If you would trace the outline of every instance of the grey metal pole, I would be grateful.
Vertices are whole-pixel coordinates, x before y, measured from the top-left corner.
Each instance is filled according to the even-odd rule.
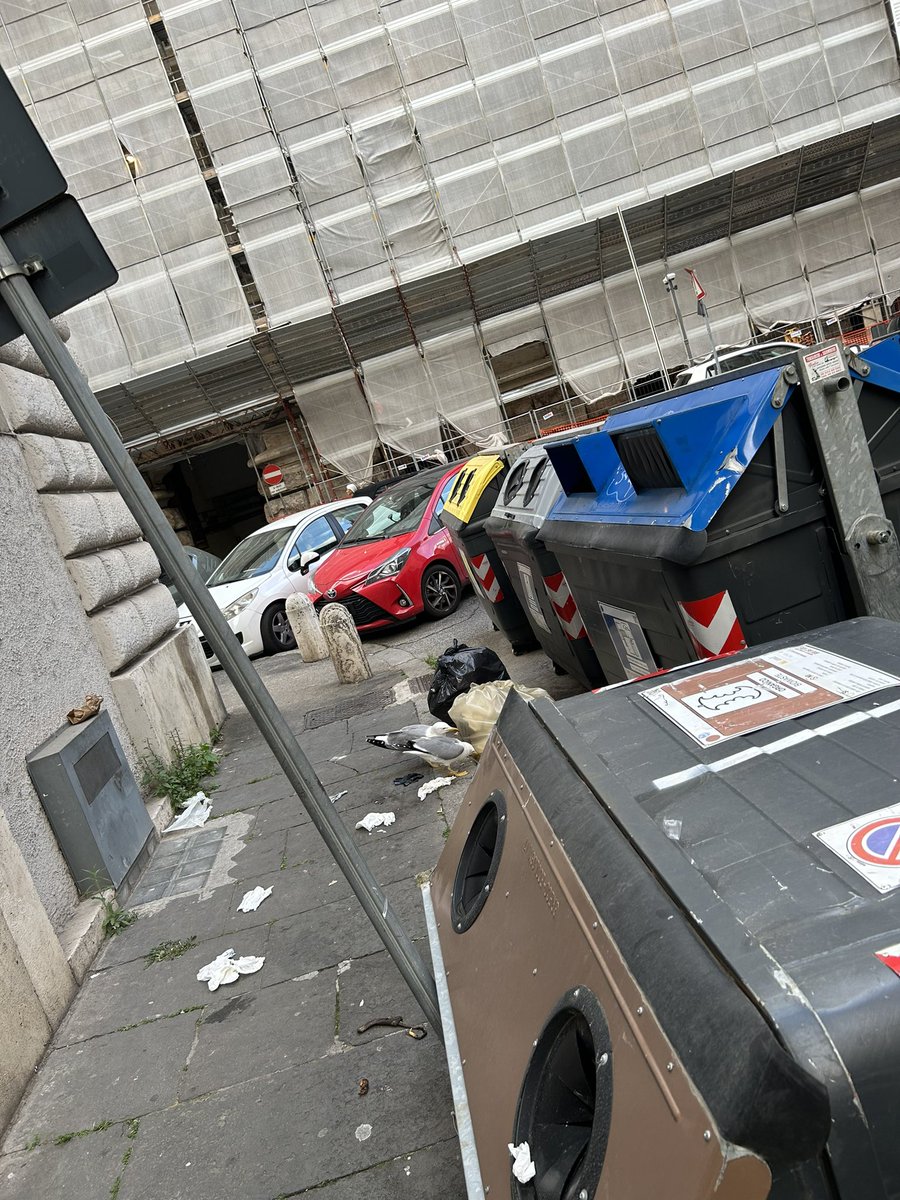
[[[661,373],[667,390],[671,388],[671,380],[664,359],[660,343],[655,328],[650,308],[640,275],[627,227],[621,208],[617,207],[616,211],[637,283],[653,339],[655,344],[661,367]]]
[[[31,343],[165,569],[175,584],[313,821],[435,1032],[441,1037],[441,1023],[435,981],[358,850],[296,738],[197,573],[113,427],[32,290],[4,239],[0,236],[0,294]]]
[[[718,352],[713,333],[707,307],[702,300],[697,302],[701,310],[704,319],[714,361],[716,370],[716,375],[720,374],[720,364]]]
[[[677,297],[677,285],[675,273],[670,272],[664,276],[664,284],[671,297],[679,327],[688,365],[693,364],[693,357],[684,320]]]
[[[837,341],[825,341],[796,355],[796,366],[785,368],[786,381],[801,384],[819,451],[826,469],[825,476],[835,518],[836,532],[841,539],[851,581],[863,613],[900,621],[900,548],[896,531],[885,511],[858,402],[858,383],[855,388],[848,370],[843,345]],[[852,356],[855,371],[865,379],[871,369],[865,360]]]

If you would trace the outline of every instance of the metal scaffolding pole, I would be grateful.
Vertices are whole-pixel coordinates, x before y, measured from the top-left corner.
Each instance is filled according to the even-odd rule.
[[[662,377],[667,390],[671,388],[671,380],[664,359],[660,343],[655,328],[650,308],[640,275],[624,216],[621,209],[617,207],[617,214],[631,263],[657,352],[659,358]]]

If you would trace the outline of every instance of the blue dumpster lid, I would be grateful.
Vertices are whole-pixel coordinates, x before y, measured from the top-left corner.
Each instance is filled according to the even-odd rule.
[[[549,515],[549,519],[647,525],[682,526],[691,530],[705,530],[773,427],[784,404],[774,407],[772,402],[782,377],[783,365],[737,376],[610,415],[602,431],[545,448],[565,491]],[[794,389],[778,389],[785,403]]]
[[[900,336],[894,335],[873,343],[860,352],[858,357],[864,361],[869,368],[869,373],[863,377],[851,367],[851,374],[854,378],[861,379],[876,386],[900,393]]]

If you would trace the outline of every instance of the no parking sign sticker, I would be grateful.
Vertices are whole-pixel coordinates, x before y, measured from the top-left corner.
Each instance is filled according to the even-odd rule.
[[[900,805],[894,805],[815,832],[814,836],[881,893],[888,893],[900,887]]]

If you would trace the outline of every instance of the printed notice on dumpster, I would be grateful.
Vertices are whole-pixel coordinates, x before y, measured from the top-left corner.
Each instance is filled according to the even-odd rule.
[[[537,594],[532,571],[526,564],[518,563],[518,570],[529,612],[541,629],[549,633],[549,628],[543,614]]]
[[[817,350],[803,356],[810,381],[814,383],[843,373],[844,365],[841,353],[837,343]]]
[[[674,680],[643,691],[641,695],[701,746],[708,746],[900,684],[900,678],[810,645],[801,645],[775,651]]]

